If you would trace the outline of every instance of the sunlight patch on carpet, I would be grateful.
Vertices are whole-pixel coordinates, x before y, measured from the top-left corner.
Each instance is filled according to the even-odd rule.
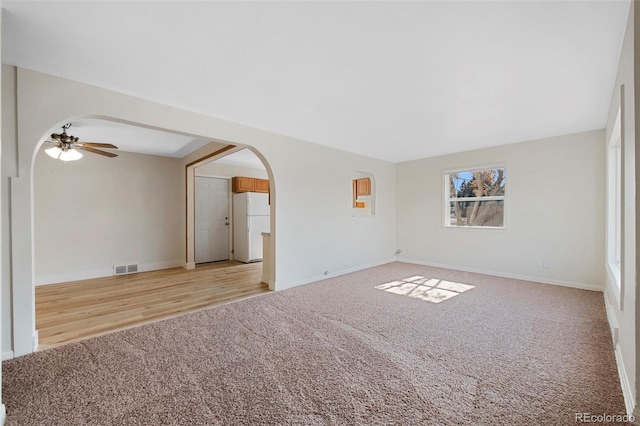
[[[438,303],[456,296],[475,287],[470,285],[420,276],[411,277],[382,284],[374,288],[382,290],[392,293],[406,296],[434,303]]]

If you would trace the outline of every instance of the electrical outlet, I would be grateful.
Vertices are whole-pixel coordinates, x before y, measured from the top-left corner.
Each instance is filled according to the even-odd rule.
[[[548,259],[544,259],[543,262],[543,268],[548,269],[552,268],[551,267],[551,261]]]

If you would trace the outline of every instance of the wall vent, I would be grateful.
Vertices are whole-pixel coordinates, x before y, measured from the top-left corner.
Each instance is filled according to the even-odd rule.
[[[120,275],[136,273],[139,271],[139,265],[137,264],[132,264],[128,265],[114,265],[113,267],[114,271],[114,275]]]

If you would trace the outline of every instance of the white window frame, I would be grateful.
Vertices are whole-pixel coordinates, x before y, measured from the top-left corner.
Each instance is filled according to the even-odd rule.
[[[622,115],[622,110],[620,107],[607,146],[607,201],[606,224],[606,249],[607,271],[609,278],[613,285],[611,289],[620,310],[622,310],[623,304],[622,259],[622,212],[623,206],[622,179],[622,125],[621,121]]]
[[[506,163],[488,165],[442,170],[443,182],[443,219],[442,226],[447,229],[488,230],[507,231],[507,211],[508,189],[506,183],[509,175]],[[503,200],[503,226],[498,227],[494,226],[458,226],[450,224],[450,209],[451,201],[449,183],[449,175],[462,172],[473,172],[491,169],[503,169],[505,174],[505,194],[502,196],[493,196],[481,197],[483,201]],[[454,199],[457,201],[477,201],[479,197],[463,197]]]

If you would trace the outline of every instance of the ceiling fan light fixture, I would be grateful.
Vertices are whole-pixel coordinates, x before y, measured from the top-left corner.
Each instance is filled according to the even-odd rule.
[[[83,154],[76,150],[72,148],[71,149],[63,150],[62,151],[59,157],[60,160],[65,161],[73,161],[78,160],[83,157]]]
[[[54,144],[53,147],[44,150],[50,157],[64,161],[75,161],[80,159],[84,156],[79,150],[85,151],[96,154],[112,158],[118,156],[117,154],[99,149],[99,148],[114,149],[118,149],[118,147],[109,143],[79,142],[79,138],[66,133],[67,129],[71,126],[71,122],[62,126],[63,132],[60,134],[51,134],[50,139],[44,142]]]
[[[62,149],[58,146],[54,146],[45,150],[45,153],[51,157],[55,159],[57,159],[59,158],[61,153],[62,153]]]

